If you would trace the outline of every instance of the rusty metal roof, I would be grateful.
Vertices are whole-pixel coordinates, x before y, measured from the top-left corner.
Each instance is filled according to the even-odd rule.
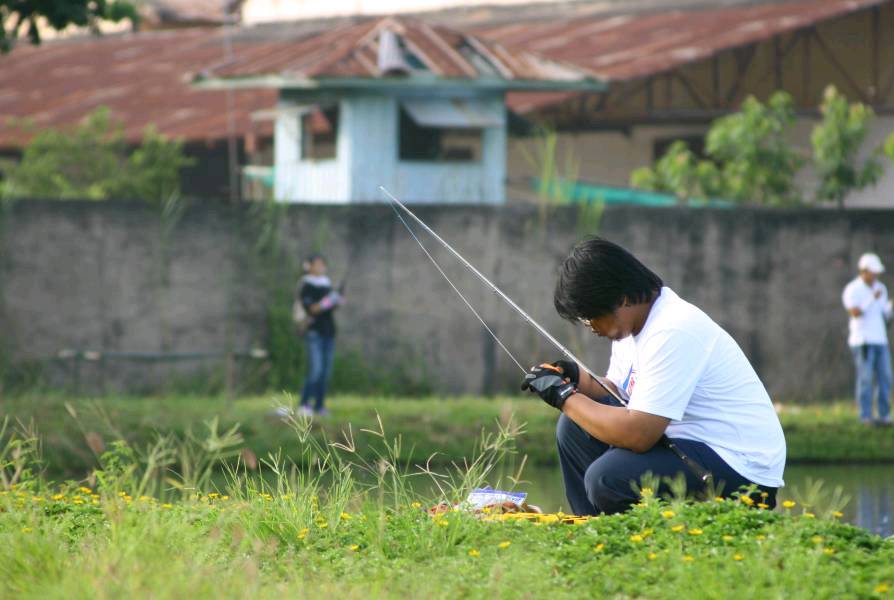
[[[592,90],[601,89],[589,69],[541,57],[524,46],[507,47],[481,36],[467,34],[445,26],[429,24],[417,19],[401,17],[384,17],[343,24],[293,40],[281,40],[258,43],[233,59],[209,68],[201,74],[201,79],[215,80],[225,86],[241,79],[251,79],[247,85],[264,84],[263,77],[276,77],[268,84],[275,87],[302,86],[344,85],[335,81],[353,80],[358,85],[374,80],[397,82],[404,86],[419,74],[425,77],[426,86],[434,78],[453,81],[498,80],[518,83],[517,87],[525,87],[521,82],[563,85],[570,82],[590,81]],[[391,67],[396,65],[405,79],[396,79]]]
[[[196,89],[189,84],[200,71],[220,76],[295,70],[310,75],[325,73],[375,73],[376,62],[371,41],[385,20],[346,20],[294,25],[292,34],[270,36],[262,27],[239,30],[231,35],[232,60],[226,61],[224,29],[181,29],[52,42],[36,48],[22,46],[0,58],[0,147],[21,147],[32,133],[9,124],[9,118],[29,118],[36,128],[69,126],[100,105],[110,106],[114,116],[124,121],[128,138],[135,141],[147,124],[155,124],[162,133],[192,141],[221,139],[227,136],[227,93],[233,98],[234,134],[270,133],[270,123],[251,123],[250,113],[276,105],[276,91],[267,89],[227,92]],[[536,55],[579,66],[603,79],[622,81],[653,75],[743,45],[885,3],[892,0],[795,0],[765,4],[568,18],[540,19],[501,25],[478,24],[473,38],[436,25],[408,25],[404,44],[432,71],[447,77],[471,77],[470,65],[477,71],[481,65],[463,50],[456,57],[461,38],[476,40],[515,76],[534,68],[525,57]],[[568,98],[568,94],[510,94],[511,107],[521,112]]]
[[[891,0],[795,0],[753,5],[646,12],[587,18],[544,20],[494,26],[481,26],[476,32],[509,46],[519,45],[553,59],[565,61],[590,69],[599,77],[607,81],[635,79],[666,71],[681,65],[707,58],[720,51],[750,44],[867,8],[884,4]]]
[[[49,43],[36,47],[20,46],[8,55],[0,56],[0,147],[20,147],[33,135],[29,130],[15,124],[15,120],[27,119],[35,129],[73,125],[98,106],[109,106],[114,118],[124,121],[126,139],[138,140],[147,124],[155,124],[162,134],[191,141],[218,140],[227,137],[227,93],[196,90],[189,83],[193,73],[223,58],[225,51],[222,29],[186,29],[67,40]],[[251,123],[251,112],[274,106],[277,95],[272,89],[229,92],[233,100],[234,132],[238,135],[249,133],[270,134],[270,124]],[[233,42],[234,53],[239,51],[239,42]]]

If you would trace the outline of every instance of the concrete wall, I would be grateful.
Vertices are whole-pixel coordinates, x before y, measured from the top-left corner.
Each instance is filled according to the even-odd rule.
[[[265,344],[265,293],[261,284],[262,269],[253,253],[259,231],[247,209],[198,206],[188,210],[166,238],[156,213],[140,204],[22,202],[3,214],[0,224],[0,329],[4,348],[17,360],[52,357],[62,348],[183,352],[248,348]],[[840,291],[854,274],[857,257],[870,248],[894,266],[894,211],[798,211],[607,208],[598,230],[630,249],[684,297],[702,307],[737,339],[776,398],[785,399],[796,396],[831,397],[849,393],[852,377]],[[279,228],[290,256],[299,257],[316,246],[328,253],[334,280],[349,270],[348,304],[339,311],[340,350],[358,350],[370,366],[404,365],[404,371],[430,377],[435,389],[446,393],[512,390],[520,374],[426,259],[387,206],[329,207],[301,205],[288,207]],[[597,229],[592,218],[571,208],[554,210],[543,217],[526,207],[465,207],[420,206],[417,213],[546,327],[597,370],[607,368],[608,344],[555,317],[551,298],[556,268],[575,240]],[[557,354],[462,267],[423,237],[434,256],[524,366]],[[145,368],[127,370],[108,364],[105,373],[109,387],[144,390],[160,384],[162,375]]]

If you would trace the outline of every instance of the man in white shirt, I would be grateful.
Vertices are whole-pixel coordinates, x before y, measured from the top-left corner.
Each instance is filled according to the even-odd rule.
[[[561,317],[586,324],[596,335],[612,339],[612,355],[607,375],[608,385],[629,402],[626,408],[617,404],[593,378],[580,376],[581,368],[569,360],[533,367],[522,385],[562,412],[557,425],[557,441],[567,498],[577,515],[621,512],[639,500],[633,486],[648,472],[663,479],[658,493],[668,492],[668,479],[683,473],[691,494],[705,493],[707,485],[666,444],[669,438],[688,457],[712,473],[715,485],[723,486],[719,495],[728,496],[743,486],[756,485],[754,503],[771,509],[775,505],[776,489],[782,486],[786,447],[782,429],[765,388],[736,342],[701,310],[677,296],[662,280],[622,247],[597,237],[577,244],[563,264],[553,300]]]
[[[889,427],[892,422],[890,411],[890,394],[892,378],[891,362],[886,327],[892,316],[892,304],[889,299],[886,287],[877,277],[886,271],[880,259],[875,253],[866,253],[860,257],[858,264],[859,275],[844,288],[842,299],[845,308],[850,316],[848,344],[852,352],[856,369],[856,399],[859,407],[861,423],[873,425],[873,390],[877,390],[878,419],[875,423]]]

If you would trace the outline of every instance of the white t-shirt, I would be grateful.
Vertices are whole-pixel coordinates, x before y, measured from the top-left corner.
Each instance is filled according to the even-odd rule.
[[[663,287],[639,334],[613,342],[610,366],[607,375],[630,400],[627,408],[671,419],[665,433],[668,437],[694,440],[708,444],[731,468],[750,481],[770,487],[782,487],[786,453],[786,444],[781,426],[768,394],[748,360],[733,338],[697,307],[683,300],[668,287]]]
[[[887,345],[888,341],[886,329],[885,317],[891,317],[891,310],[888,304],[888,293],[885,285],[878,280],[874,281],[872,286],[867,285],[859,275],[844,288],[842,296],[843,305],[846,309],[859,308],[863,314],[858,317],[851,316],[849,320],[849,331],[848,344],[852,347],[867,344],[874,344]],[[879,298],[874,297],[877,291],[881,292]]]

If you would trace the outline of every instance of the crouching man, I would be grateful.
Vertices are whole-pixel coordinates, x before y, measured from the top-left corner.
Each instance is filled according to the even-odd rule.
[[[567,498],[575,514],[613,513],[625,510],[639,499],[632,485],[648,472],[663,479],[683,473],[690,493],[704,492],[706,485],[665,442],[672,441],[684,455],[713,474],[713,482],[726,497],[744,485],[758,485],[754,501],[774,508],[777,488],[782,486],[786,449],[783,431],[765,388],[736,341],[700,309],[680,298],[654,273],[620,246],[596,237],[577,244],[563,264],[553,300],[561,317],[586,326],[596,335],[612,340],[611,359],[605,383],[629,403],[624,407],[573,362],[562,360],[532,368],[522,385],[562,412],[557,425],[557,443]]]

